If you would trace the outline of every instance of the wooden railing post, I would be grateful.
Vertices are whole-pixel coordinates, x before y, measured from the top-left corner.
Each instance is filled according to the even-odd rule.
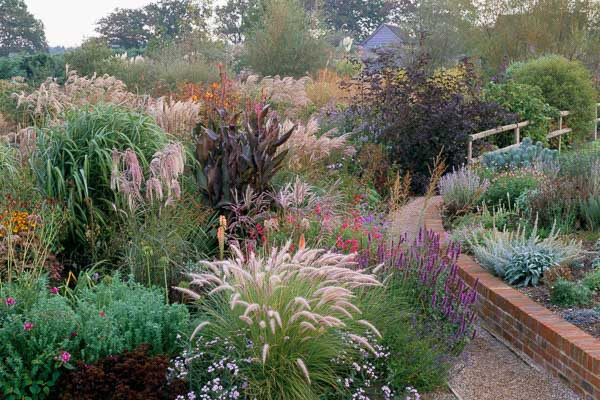
[[[515,144],[519,144],[520,142],[520,128],[518,122],[517,125],[514,131],[514,136]]]
[[[470,135],[468,138],[468,153],[467,158],[468,164],[472,164],[472,157],[473,143],[473,139]]]
[[[562,130],[563,121],[563,117],[562,112],[559,117],[559,130]],[[559,136],[558,153],[560,154],[561,151],[562,135]]]

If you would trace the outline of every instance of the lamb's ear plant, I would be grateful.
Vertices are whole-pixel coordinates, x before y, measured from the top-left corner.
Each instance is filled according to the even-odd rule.
[[[224,261],[202,262],[206,272],[189,274],[192,286],[199,286],[208,296],[201,301],[201,319],[191,337],[201,337],[217,340],[230,337],[231,352],[248,361],[241,369],[248,379],[246,393],[250,398],[315,399],[338,385],[338,366],[331,361],[344,352],[351,355],[358,352],[351,344],[370,352],[375,352],[372,342],[363,335],[368,331],[375,337],[380,336],[377,328],[361,317],[361,311],[354,303],[355,294],[360,290],[380,286],[379,281],[372,275],[355,269],[354,255],[345,255],[314,249],[302,249],[292,254],[289,244],[280,249],[275,249],[266,257],[257,257],[252,253],[247,259],[238,248],[232,247],[233,258]],[[186,287],[178,290],[196,299],[200,299],[200,295]],[[206,382],[192,377],[192,385],[201,388]],[[344,334],[349,340],[341,340]]]
[[[523,227],[519,227],[515,233],[505,229],[501,231],[496,229],[491,230],[476,242],[467,237],[469,245],[478,261],[493,273],[512,284],[525,286],[538,284],[539,280],[545,270],[555,265],[572,263],[580,260],[585,254],[581,242],[574,239],[567,241],[561,239],[557,230],[553,227],[547,238],[542,239],[538,236],[537,221],[530,232]]]

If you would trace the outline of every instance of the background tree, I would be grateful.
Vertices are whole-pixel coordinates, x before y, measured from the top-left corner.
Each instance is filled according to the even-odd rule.
[[[36,19],[28,10],[24,0],[0,0],[0,56],[6,56],[10,54],[24,51],[28,52],[43,51],[47,50],[47,44],[43,25],[41,21]]]
[[[256,72],[266,75],[302,76],[309,72],[314,72],[325,64],[327,56],[326,45],[322,39],[314,37],[311,33],[311,22],[301,4],[296,0],[266,0],[264,12],[260,17],[259,21],[250,33],[246,45],[246,61]]]
[[[211,15],[212,8],[210,0],[160,0],[159,2],[150,4],[143,9],[146,14],[151,33],[160,40],[177,40],[189,33],[208,30],[208,20]]]
[[[228,0],[224,5],[215,7],[215,14],[217,26],[217,32],[225,37],[234,44],[241,43],[258,19],[259,0]]]
[[[322,0],[322,12],[324,20],[328,28],[335,32],[342,32],[353,36],[359,39],[363,39],[373,32],[381,23],[385,22],[389,14],[394,8],[394,2],[390,0]]]
[[[98,21],[96,30],[111,46],[115,46],[126,49],[135,48],[141,48],[145,47],[151,35],[148,24],[148,17],[146,13],[143,9],[127,9],[117,8],[107,16],[102,18]]]

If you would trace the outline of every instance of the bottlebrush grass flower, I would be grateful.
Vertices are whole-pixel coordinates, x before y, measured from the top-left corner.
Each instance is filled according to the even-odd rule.
[[[361,311],[353,302],[356,298],[355,291],[381,285],[375,276],[356,269],[355,255],[346,255],[319,249],[300,248],[295,252],[290,251],[291,243],[280,249],[274,248],[268,257],[261,257],[251,254],[246,258],[238,247],[231,246],[233,258],[224,261],[202,262],[207,272],[187,274],[192,280],[189,286],[199,286],[204,293],[208,290],[208,296],[215,296],[215,301],[223,301],[225,307],[217,309],[220,316],[225,311],[228,315],[214,319],[210,325],[210,331],[220,336],[235,331],[247,331],[253,343],[258,344],[252,358],[276,371],[280,370],[279,366],[283,359],[295,364],[301,374],[309,381],[312,368],[319,370],[322,364],[313,364],[316,356],[310,351],[302,352],[308,341],[320,341],[324,334],[337,335],[342,331],[348,331],[353,342],[373,353],[374,348],[366,337],[358,336],[365,330],[353,331],[359,325],[375,333],[379,333],[373,325],[356,317]],[[286,380],[287,376],[279,375],[268,379]],[[187,288],[174,288],[187,293]],[[199,326],[201,330],[207,324],[203,322]]]

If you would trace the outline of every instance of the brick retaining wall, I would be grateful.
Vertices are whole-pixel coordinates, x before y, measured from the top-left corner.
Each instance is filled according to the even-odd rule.
[[[478,278],[478,308],[480,320],[486,328],[510,345],[514,351],[527,358],[535,364],[567,382],[571,388],[580,394],[586,400],[600,400],[600,340],[581,330],[492,275],[484,269],[469,255],[461,255],[458,260],[459,274],[466,284],[472,286]],[[440,211],[442,205],[441,198],[433,198],[430,203],[424,221],[426,228],[441,234],[445,234]]]

